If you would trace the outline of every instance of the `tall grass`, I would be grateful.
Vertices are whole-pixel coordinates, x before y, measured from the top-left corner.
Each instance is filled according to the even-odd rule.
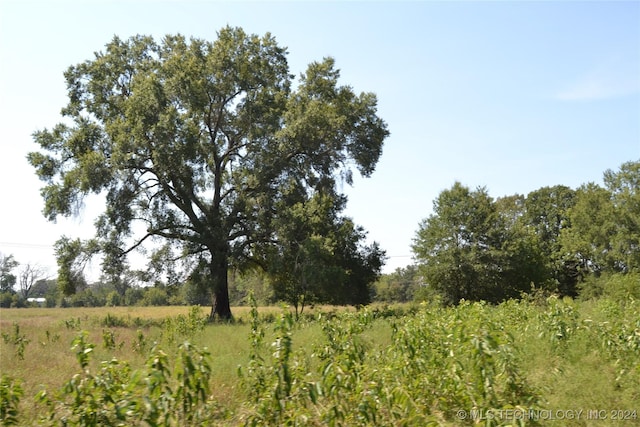
[[[30,425],[37,419],[44,425],[364,425],[563,425],[637,425],[640,397],[640,304],[632,299],[604,299],[581,302],[551,298],[533,301],[509,301],[497,306],[469,302],[448,309],[435,305],[378,306],[348,311],[322,307],[295,321],[290,309],[249,307],[236,311],[236,323],[206,325],[206,315],[200,308],[148,308],[135,312],[122,308],[84,310],[60,309],[0,310],[0,370],[0,415],[4,424]],[[596,411],[627,416],[627,420],[588,419],[588,411]],[[557,418],[571,410],[583,410],[581,417]]]

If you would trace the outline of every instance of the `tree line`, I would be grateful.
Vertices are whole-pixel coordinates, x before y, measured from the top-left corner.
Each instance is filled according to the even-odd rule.
[[[574,189],[561,185],[540,188],[525,195],[519,194],[492,199],[484,186],[472,190],[458,182],[440,193],[434,202],[434,212],[419,224],[413,244],[416,263],[376,278],[361,273],[356,290],[367,295],[349,303],[430,301],[439,298],[446,304],[455,304],[464,299],[497,302],[539,292],[584,298],[597,297],[605,293],[640,298],[640,161],[625,162],[617,171],[608,170],[604,174],[604,187],[590,182]],[[83,279],[74,295],[65,296],[55,279],[47,279],[42,268],[28,264],[14,275],[18,263],[10,256],[0,256],[0,307],[25,306],[27,296],[46,297],[48,306],[184,305],[207,305],[210,299],[210,292],[200,277],[193,275],[175,283],[159,282],[143,287],[145,272],[128,270],[127,281],[118,286],[107,280],[89,284]],[[260,303],[266,305],[285,300],[302,312],[305,304],[324,303],[348,303],[340,297],[339,280],[333,280],[341,271],[328,268],[327,254],[311,246],[297,262],[303,266],[306,281],[282,280],[261,270],[232,271],[228,279],[231,305],[244,305],[250,291]],[[297,226],[313,227],[314,217],[307,212],[299,215]],[[283,256],[281,262],[292,261]],[[325,240],[332,235],[324,233]]]
[[[378,284],[381,294],[392,300],[422,299],[426,295],[438,295],[447,304],[455,304],[462,300],[498,302],[533,292],[551,292],[563,296],[597,296],[606,291],[628,292],[636,298],[640,296],[640,161],[630,161],[621,165],[618,171],[607,170],[604,174],[604,187],[590,182],[574,189],[561,185],[540,188],[525,195],[518,194],[492,199],[485,187],[471,189],[456,181],[452,187],[441,192],[433,204],[433,213],[421,222],[415,236],[412,247],[417,266],[398,271]]]

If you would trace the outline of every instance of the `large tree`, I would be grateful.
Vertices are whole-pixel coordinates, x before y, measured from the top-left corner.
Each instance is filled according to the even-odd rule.
[[[493,299],[496,280],[492,250],[498,246],[498,231],[494,226],[497,216],[493,201],[485,188],[479,188],[473,191],[457,182],[450,189],[442,191],[432,205],[434,213],[422,222],[414,240],[413,251],[421,267],[426,283],[440,293],[446,303],[457,303],[461,300]]]
[[[517,296],[531,289],[531,282],[537,285],[545,281],[544,260],[535,234],[523,227],[521,221],[523,200],[522,196],[514,196],[494,201],[483,186],[473,191],[456,181],[452,188],[442,191],[434,203],[434,213],[422,222],[414,240],[413,251],[427,285],[439,292],[446,303],[457,303],[460,299],[496,302]]]
[[[264,245],[279,245],[273,223],[292,188],[303,189],[307,195],[334,191],[337,178],[350,183],[353,166],[365,177],[373,172],[388,133],[385,122],[377,116],[376,97],[371,93],[356,94],[349,86],[338,85],[339,72],[330,58],[310,64],[294,86],[284,50],[271,35],[249,35],[239,28],[222,28],[214,42],[171,35],[157,43],[150,37],[137,36],[124,41],[116,37],[95,58],[69,68],[66,72],[69,102],[62,112],[66,120],[52,129],[35,132],[34,137],[44,152],[29,153],[29,160],[46,184],[41,192],[45,202],[44,214],[49,220],[74,214],[86,194],[105,194],[106,209],[96,222],[96,237],[91,247],[98,247],[105,256],[104,269],[117,275],[127,254],[150,239],[165,239],[174,244],[165,259],[196,258],[198,267],[205,265],[213,295],[212,317],[230,318],[227,271],[233,263],[244,264],[266,252]]]

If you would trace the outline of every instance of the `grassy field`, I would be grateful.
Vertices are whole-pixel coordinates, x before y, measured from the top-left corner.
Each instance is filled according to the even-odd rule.
[[[234,309],[234,324],[205,324],[207,310],[187,307],[37,308],[0,310],[0,372],[5,379],[0,390],[0,408],[7,424],[14,409],[16,424],[73,425],[428,425],[570,425],[581,426],[640,425],[640,304],[635,301],[598,300],[580,303],[552,298],[545,301],[512,301],[496,306],[466,303],[452,309],[426,305],[378,306],[357,311],[325,307],[316,308],[295,321],[290,311],[275,307]],[[15,392],[9,379],[18,380],[22,393]],[[45,389],[48,400],[34,398]],[[179,346],[187,340],[193,347]]]

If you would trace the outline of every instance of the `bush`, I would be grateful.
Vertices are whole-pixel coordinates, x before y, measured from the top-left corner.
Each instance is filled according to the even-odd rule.
[[[195,283],[191,281],[186,281],[181,289],[181,296],[184,302],[188,305],[198,305],[205,306],[211,303],[211,294],[209,290],[203,289]]]
[[[604,274],[598,277],[592,275],[587,277],[580,285],[580,295],[581,299],[585,300],[604,297],[619,301],[630,299],[640,299],[640,273],[634,272],[632,273],[626,273]]]
[[[156,287],[147,288],[141,301],[141,304],[145,306],[164,306],[168,304],[168,296],[166,290]]]
[[[200,349],[187,342],[179,346],[174,366],[166,353],[156,348],[152,349],[144,369],[133,371],[128,363],[115,359],[102,362],[97,373],[91,369],[90,356],[95,346],[87,341],[88,332],[82,330],[72,343],[81,371],[73,376],[62,388],[50,395],[46,390],[38,393],[38,401],[47,408],[47,414],[40,424],[55,425],[100,426],[131,425],[169,426],[186,425],[211,425],[214,417],[209,400],[209,387],[211,371],[207,349]],[[107,344],[111,347],[111,335],[107,334]]]
[[[0,308],[10,308],[13,300],[13,293],[11,292],[0,292]]]
[[[13,294],[11,304],[11,308],[22,308],[26,307],[27,302],[24,298],[17,294]]]
[[[115,291],[111,291],[113,292],[108,293],[106,297],[106,306],[111,307],[121,306],[122,299],[120,295]]]
[[[144,290],[138,287],[129,288],[125,291],[124,300],[124,304],[127,306],[135,306],[141,301],[144,296]]]
[[[23,394],[23,390],[20,381],[3,374],[0,383],[0,425],[14,425],[18,424],[18,413],[19,401]]]

